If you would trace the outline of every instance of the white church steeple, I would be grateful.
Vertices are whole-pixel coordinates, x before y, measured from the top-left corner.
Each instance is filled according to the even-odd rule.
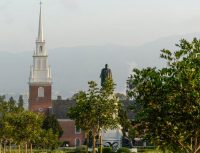
[[[48,64],[48,56],[47,51],[45,48],[44,32],[42,14],[42,7],[40,2],[39,24],[38,32],[38,36],[36,40],[36,48],[33,55],[33,65],[31,66],[29,80],[29,110],[34,112],[38,112],[46,114],[48,114],[50,108],[52,108],[52,96],[51,98],[52,92],[52,82],[51,69],[49,65]]]
[[[49,65],[48,64],[48,57],[47,52],[45,48],[44,32],[42,14],[42,8],[41,4],[42,4],[40,1],[40,7],[39,20],[38,37],[36,41],[36,49],[33,56],[33,64],[31,67],[29,80],[29,84],[51,84],[52,82],[51,69]]]
[[[40,8],[39,21],[38,35],[38,37],[37,41],[44,41],[43,36],[43,28],[42,15],[42,5],[41,7],[42,3],[41,1],[40,3]]]

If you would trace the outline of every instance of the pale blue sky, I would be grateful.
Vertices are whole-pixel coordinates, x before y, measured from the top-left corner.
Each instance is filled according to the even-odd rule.
[[[197,32],[200,32],[200,0],[43,0],[43,13],[45,21],[45,38],[47,42],[47,48],[50,49],[60,47],[66,47],[88,45],[100,45],[113,44],[125,46],[138,46],[162,37],[173,35],[179,35]],[[39,6],[39,0],[0,0],[0,51],[9,51],[13,52],[28,51],[34,50],[35,44],[34,44],[37,34]]]

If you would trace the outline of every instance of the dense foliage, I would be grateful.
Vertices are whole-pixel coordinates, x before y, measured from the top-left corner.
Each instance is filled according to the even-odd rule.
[[[21,104],[17,106],[16,102],[12,97],[7,101],[6,101],[4,96],[0,96],[0,129],[1,127],[0,134],[0,141],[4,143],[5,144],[16,144],[19,146],[19,150],[22,144],[26,146],[25,149],[27,149],[27,145],[28,145],[32,148],[32,144],[36,147],[54,148],[58,146],[58,134],[53,133],[52,129],[45,130],[43,129],[42,128],[44,117],[42,114],[37,114],[29,111],[25,111],[22,106]],[[0,146],[1,148],[1,143]]]
[[[119,118],[119,124],[121,125],[122,129],[122,131],[123,137],[127,137],[128,135],[127,134],[129,130],[131,127],[131,123],[129,119],[128,118],[126,110],[125,110],[121,107],[119,110],[118,114]]]
[[[60,138],[62,136],[63,132],[63,131],[55,115],[48,115],[46,116],[45,117],[45,118],[43,122],[42,128],[46,130],[52,129],[52,130],[54,134],[58,134]]]
[[[112,148],[110,147],[103,147],[103,151],[101,152],[106,153],[112,153]]]
[[[24,96],[20,95],[18,101],[18,108],[19,108],[23,109],[24,101],[23,102],[23,97]]]
[[[117,151],[117,153],[131,153],[131,151],[127,148],[121,147],[123,148],[119,148]]]
[[[174,52],[164,49],[162,51],[161,57],[167,61],[167,67],[161,69],[151,68],[145,68],[141,70],[138,69],[134,69],[132,74],[128,81],[129,89],[129,94],[135,101],[137,105],[140,104],[140,110],[134,110],[139,111],[134,126],[140,132],[140,136],[149,140],[158,147],[167,149],[173,152],[180,152],[195,153],[200,150],[200,41],[195,38],[191,43],[185,40],[181,40],[179,45],[177,43],[178,50]]]
[[[93,147],[95,148],[96,140],[96,136],[101,132],[99,131],[103,128],[104,130],[111,129],[117,127],[118,123],[118,117],[116,114],[118,113],[119,103],[117,99],[113,93],[114,91],[114,84],[112,80],[108,79],[102,88],[98,88],[97,84],[93,81],[88,82],[89,86],[88,92],[86,92],[82,91],[77,94],[76,99],[76,106],[71,108],[69,113],[68,114],[71,118],[75,120],[76,125],[86,132],[88,138],[89,131],[92,131],[93,135]],[[92,150],[95,152],[95,149]]]

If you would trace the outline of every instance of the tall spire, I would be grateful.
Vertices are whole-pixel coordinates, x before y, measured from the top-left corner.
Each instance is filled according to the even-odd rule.
[[[42,3],[40,0],[40,8],[39,21],[39,26],[38,33],[38,37],[37,41],[41,41],[40,42],[44,41],[43,34],[43,27],[42,14]]]
[[[48,56],[47,51],[45,47],[45,42],[43,36],[43,25],[42,14],[41,1],[40,3],[40,7],[39,22],[38,37],[36,41],[36,49],[33,55],[33,66],[31,67],[31,71],[29,83],[32,84],[36,83],[36,84],[40,83],[47,84],[51,84],[51,80],[52,78],[51,73],[51,69],[49,65],[48,67]]]

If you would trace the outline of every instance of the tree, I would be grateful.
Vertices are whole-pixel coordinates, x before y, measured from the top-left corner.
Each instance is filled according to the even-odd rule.
[[[87,95],[86,92],[80,91],[76,96],[76,106],[69,109],[71,110],[68,113],[68,114],[70,118],[75,120],[75,122],[76,126],[80,128],[85,132],[86,142],[87,149],[86,150],[88,153],[88,145],[89,133],[91,130],[91,125],[92,124],[88,123],[88,119],[92,118],[92,113],[89,111],[87,110],[91,109],[91,106],[86,99],[87,99]]]
[[[12,96],[9,98],[8,104],[9,106],[9,110],[11,111],[15,111],[16,109],[16,102]]]
[[[78,93],[74,93],[70,99],[71,100],[76,100],[76,99],[78,95]]]
[[[82,91],[78,93],[76,100],[76,106],[71,108],[68,114],[70,118],[75,120],[76,126],[77,126],[84,130],[88,135],[91,130],[93,134],[93,153],[95,153],[96,136],[97,136],[102,128],[106,130],[112,128],[110,129],[117,127],[118,120],[118,116],[116,115],[118,111],[119,103],[117,99],[113,94],[114,90],[114,84],[112,80],[107,80],[102,88],[99,89],[97,83],[93,81],[88,82],[89,86],[88,92],[84,92]]]
[[[15,104],[15,99],[14,101],[13,97],[10,97],[9,101],[7,101],[5,100],[5,96],[0,96],[0,118],[1,118],[6,114],[4,113],[17,111],[17,108]]]
[[[18,101],[18,108],[23,109],[24,101],[23,102],[23,97],[24,96],[20,95]]]
[[[60,138],[62,136],[63,132],[63,131],[59,123],[58,122],[58,121],[55,115],[47,115],[44,120],[43,123],[42,128],[46,130],[52,129],[54,135],[55,134],[57,134]]]
[[[0,135],[1,143],[3,142],[4,153],[5,151],[6,153],[6,144],[8,144],[9,142],[10,147],[11,148],[11,144],[13,141],[13,135],[14,127],[7,123],[5,120],[6,117],[5,117],[7,114],[1,119],[1,128]],[[12,150],[10,148],[10,151]]]
[[[131,123],[129,119],[128,120],[127,112],[122,108],[120,109],[119,110],[119,115],[118,113],[119,117],[119,122],[122,127],[122,131],[123,137],[127,137],[128,136],[127,133],[130,127],[131,127]]]
[[[200,149],[200,74],[200,39],[199,41],[195,37],[191,43],[183,39],[176,46],[180,49],[174,52],[164,49],[161,52],[161,58],[165,59],[167,63],[166,67],[159,69],[154,68],[134,69],[132,74],[128,80],[129,92],[129,96],[135,99],[135,103],[140,105],[140,109],[135,111],[139,111],[134,125],[138,132],[140,131],[141,136],[149,140],[154,144],[164,150],[165,148],[174,152],[178,152],[197,153]]]
[[[59,145],[59,141],[58,139],[59,137],[57,133],[55,134],[54,134],[52,129],[44,130],[45,129],[40,129],[40,130],[39,134],[40,133],[39,137],[37,137],[35,142],[33,143],[35,147],[36,146],[44,149],[54,149],[58,147]]]
[[[13,127],[9,125],[6,121],[6,118],[7,114],[8,114],[12,112],[12,113],[17,111],[17,108],[16,108],[14,99],[11,97],[8,102],[7,100],[6,102],[5,97],[6,96],[0,96],[0,129],[1,127],[0,134],[0,142],[4,142],[4,151],[5,153],[5,148],[7,143],[9,142],[11,146],[11,142],[13,141],[12,133],[13,131]],[[1,143],[0,146],[1,148]]]
[[[52,150],[58,147],[60,143],[59,142],[59,137],[58,133],[54,133],[52,129],[47,129],[49,130],[44,131],[44,135],[45,134],[43,138],[44,139],[45,138],[47,140],[46,143],[47,148]]]
[[[11,112],[6,114],[4,124],[8,126],[7,127],[11,127],[12,131],[11,134],[10,134],[13,139],[18,145],[25,144],[25,152],[27,152],[27,144],[33,145],[32,144],[40,135],[41,127],[43,119],[43,118],[41,115],[33,113],[34,112],[24,111],[19,111],[17,112]],[[6,127],[5,128],[2,129],[6,129]]]
[[[54,116],[48,116],[48,120],[46,117],[46,120],[48,124],[43,124],[51,127],[53,128],[42,129],[43,121],[44,121],[44,117],[43,115],[34,113],[29,111],[25,111],[25,110],[15,105],[15,101],[12,97],[7,101],[6,101],[4,96],[0,96],[0,146],[0,150],[2,142],[4,142],[4,147],[6,147],[6,143],[10,143],[10,147],[11,146],[11,142],[17,144],[19,147],[19,153],[20,151],[20,145],[25,144],[25,152],[27,152],[27,145],[30,145],[31,151],[32,153],[32,144],[34,144],[34,146],[40,146],[40,142],[45,142],[45,146],[49,148],[54,148],[58,146],[58,139],[59,131],[57,134],[58,128],[58,123]],[[6,150],[4,148],[4,150],[4,153]]]

